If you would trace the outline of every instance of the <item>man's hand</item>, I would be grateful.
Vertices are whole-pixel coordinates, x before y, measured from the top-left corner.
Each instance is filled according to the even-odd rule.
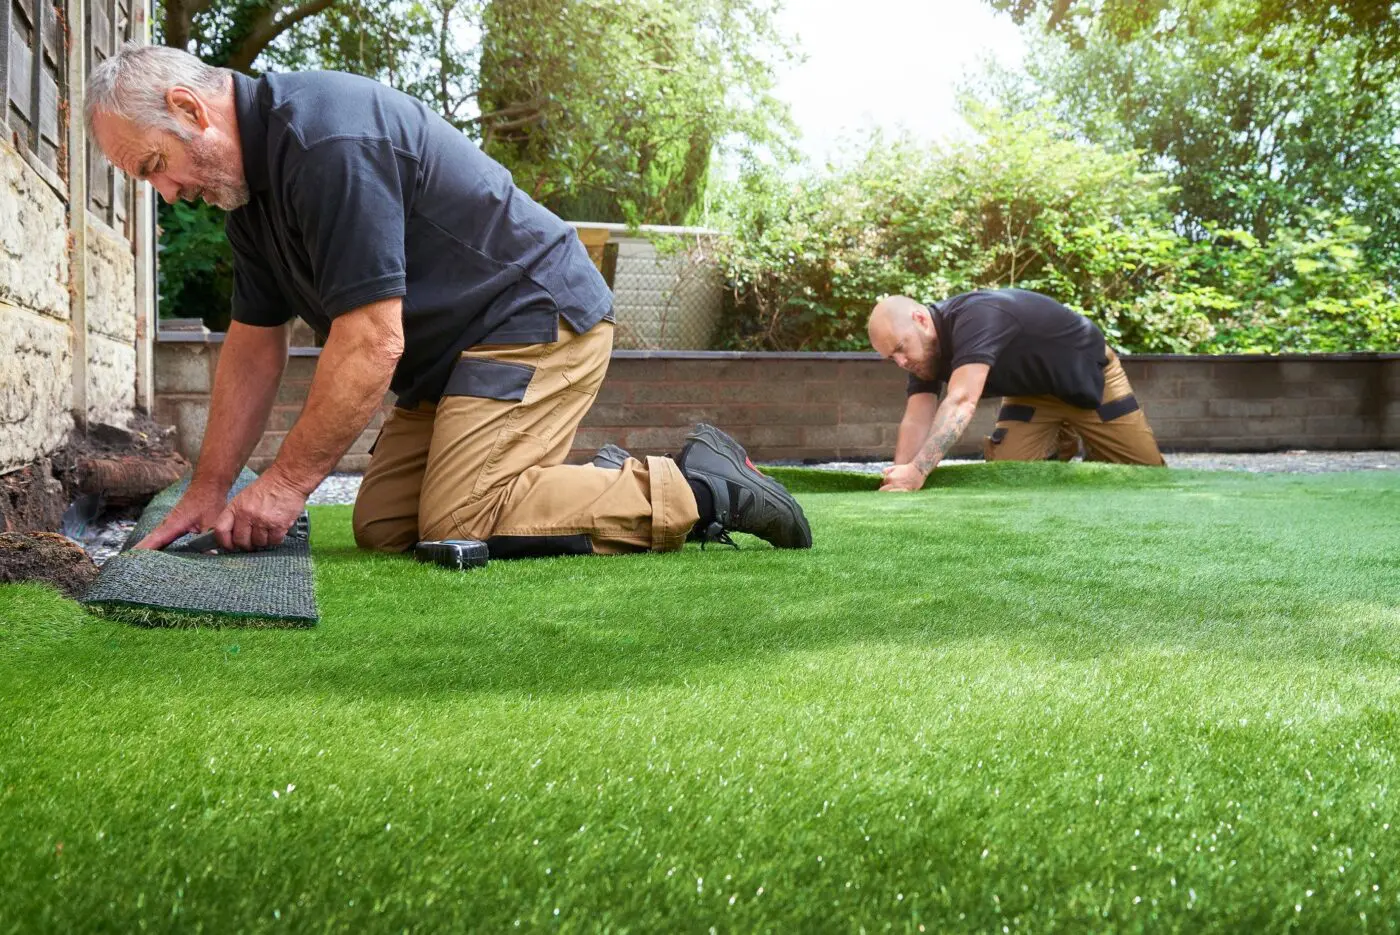
[[[288,531],[296,521],[305,505],[307,496],[270,469],[228,503],[213,525],[220,548],[226,550],[253,551],[274,548],[282,543]]]
[[[912,463],[894,465],[883,469],[884,483],[880,488],[881,492],[896,491],[917,491],[921,489],[927,477],[917,466]]]
[[[213,527],[226,507],[226,493],[211,487],[191,485],[164,520],[135,546],[134,548],[160,550],[186,533],[198,534]]]

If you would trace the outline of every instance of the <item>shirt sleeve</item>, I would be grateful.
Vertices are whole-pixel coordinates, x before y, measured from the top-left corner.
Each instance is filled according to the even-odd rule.
[[[953,349],[951,370],[968,364],[979,363],[992,365],[1005,347],[1019,334],[1021,327],[1014,317],[994,304],[983,302],[965,308],[958,313],[952,327],[952,343]]]
[[[253,246],[246,225],[243,209],[226,215],[225,229],[234,257],[234,276],[231,319],[247,325],[270,327],[283,325],[294,316],[290,305],[265,262]]]
[[[912,396],[921,393],[932,393],[936,395],[942,391],[942,381],[936,380],[925,380],[912,373],[908,377],[906,396]]]
[[[331,318],[373,302],[406,295],[405,224],[405,199],[398,156],[388,141],[372,139],[332,139],[305,150],[294,171],[289,173],[286,193],[294,220],[300,229],[324,315]]]

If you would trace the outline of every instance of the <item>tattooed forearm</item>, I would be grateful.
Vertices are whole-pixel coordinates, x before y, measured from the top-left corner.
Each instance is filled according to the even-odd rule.
[[[970,422],[975,411],[975,405],[945,405],[939,408],[931,431],[921,450],[915,457],[913,463],[925,475],[931,472],[943,458],[948,450],[961,436]]]

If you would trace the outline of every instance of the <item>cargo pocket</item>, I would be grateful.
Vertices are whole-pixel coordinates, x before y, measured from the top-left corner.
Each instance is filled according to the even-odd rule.
[[[1134,395],[1130,394],[1119,399],[1104,403],[1098,408],[1097,412],[1101,422],[1107,423],[1139,410],[1140,406]]]
[[[467,396],[502,401],[522,402],[535,372],[534,366],[484,358],[462,357],[455,366],[444,389],[443,396]]]
[[[996,422],[1032,422],[1036,407],[1022,404],[1003,404],[998,413]]]

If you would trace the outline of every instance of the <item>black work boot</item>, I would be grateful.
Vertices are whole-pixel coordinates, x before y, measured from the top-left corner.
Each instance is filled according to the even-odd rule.
[[[590,463],[596,467],[611,469],[622,469],[624,462],[632,456],[625,449],[611,443],[607,443],[597,451]]]
[[[712,493],[713,515],[701,517],[695,528],[696,535],[706,542],[717,541],[733,544],[728,532],[742,532],[761,537],[777,548],[810,548],[812,544],[811,530],[800,506],[781,484],[759,472],[748,458],[744,448],[725,432],[702,422],[688,436],[677,463],[689,483],[702,485]]]

